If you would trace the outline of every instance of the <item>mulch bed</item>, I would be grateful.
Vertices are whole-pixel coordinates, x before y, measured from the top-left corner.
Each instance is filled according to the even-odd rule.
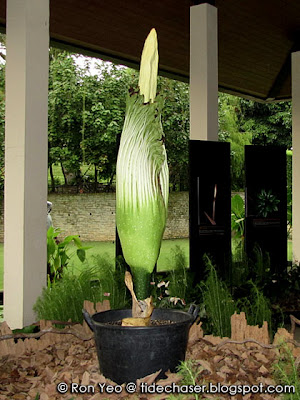
[[[94,340],[86,323],[65,328],[65,334],[51,333],[46,333],[37,340],[33,338],[22,340],[9,339],[0,341],[0,400],[29,400],[36,399],[38,393],[40,400],[61,400],[140,399],[165,399],[170,395],[164,394],[143,394],[138,392],[134,394],[127,393],[124,386],[121,393],[100,393],[99,384],[114,384],[101,375],[99,368]],[[186,360],[193,360],[193,367],[198,371],[197,384],[208,383],[226,385],[276,385],[272,373],[272,366],[277,359],[280,351],[277,345],[282,338],[292,342],[292,336],[284,329],[279,330],[275,337],[272,345],[270,345],[266,325],[261,328],[248,326],[243,313],[232,316],[232,337],[228,339],[204,335],[200,324],[191,326]],[[199,398],[216,399],[249,400],[268,400],[279,398],[274,395],[249,394],[232,396],[228,394],[199,395]],[[62,382],[66,383],[70,388],[70,384],[91,385],[89,393],[59,394],[57,390],[57,385]],[[167,373],[167,379],[157,381],[157,385],[169,385],[173,382],[179,386],[182,378],[179,374]],[[295,342],[289,345],[296,359],[300,360],[300,348]],[[142,381],[149,384],[154,383],[157,373],[136,382],[139,388]],[[50,322],[40,321],[40,331],[54,330]],[[0,335],[8,335],[12,333],[5,323],[1,323],[0,328]],[[185,395],[184,399],[196,399],[194,395]],[[95,311],[101,311],[102,306],[98,304]],[[91,314],[93,306],[89,305]]]

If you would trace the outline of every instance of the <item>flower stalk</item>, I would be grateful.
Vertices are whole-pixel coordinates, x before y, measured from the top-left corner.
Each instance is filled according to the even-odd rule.
[[[161,113],[163,102],[161,95],[156,95],[158,63],[157,38],[156,31],[152,29],[145,42],[141,60],[139,84],[139,91],[129,90],[127,97],[125,118],[118,156],[116,174],[116,222],[125,260],[130,267],[133,275],[135,290],[138,299],[144,299],[149,296],[150,286],[150,278],[159,255],[163,233],[165,228],[167,212],[169,180],[166,151],[164,144],[164,135],[161,123]]]

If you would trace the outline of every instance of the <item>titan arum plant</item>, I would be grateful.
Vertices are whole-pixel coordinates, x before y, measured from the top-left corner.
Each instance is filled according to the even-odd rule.
[[[116,222],[125,260],[130,267],[133,277],[135,294],[138,300],[146,299],[149,295],[150,287],[150,279],[159,255],[162,238],[166,223],[169,185],[169,178],[166,152],[164,142],[164,135],[161,122],[161,112],[163,104],[163,97],[157,93],[158,53],[157,35],[155,29],[152,29],[145,42],[141,59],[139,81],[139,86],[137,90],[129,89],[127,96],[125,119],[119,149],[116,172]]]

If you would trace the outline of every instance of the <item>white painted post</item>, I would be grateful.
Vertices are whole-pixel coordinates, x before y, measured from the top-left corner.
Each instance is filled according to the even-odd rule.
[[[6,122],[5,145],[5,204],[4,269],[4,317],[11,328],[20,328],[34,322],[35,318],[32,308],[46,281],[46,271],[47,161],[48,70],[49,58],[49,0],[7,0],[7,53],[6,76]]]
[[[218,49],[217,26],[217,8],[208,4],[202,4],[200,5],[192,6],[190,10],[190,139],[195,140],[205,140],[218,141]]]
[[[292,53],[292,132],[293,154],[292,166],[293,174],[293,195],[292,200],[293,234],[293,256],[294,260],[300,261],[300,52]]]

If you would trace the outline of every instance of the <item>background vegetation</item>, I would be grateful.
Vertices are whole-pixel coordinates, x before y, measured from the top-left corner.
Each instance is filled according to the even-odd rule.
[[[49,149],[48,160],[50,189],[54,191],[56,186],[63,183],[78,185],[85,191],[97,191],[101,182],[111,186],[114,180],[117,149],[125,112],[125,94],[128,87],[137,85],[137,72],[131,69],[99,61],[96,67],[91,70],[89,59],[82,68],[77,61],[78,56],[52,47],[49,53],[50,60],[49,75]],[[271,104],[262,104],[221,93],[219,93],[219,140],[231,142],[232,170],[232,190],[239,190],[244,188],[244,144],[254,144],[282,145],[291,149],[291,104],[287,102]],[[162,123],[166,138],[166,144],[170,174],[170,190],[188,190],[188,152],[189,130],[189,88],[187,84],[165,78],[159,77],[158,89],[165,94],[165,104],[162,116]],[[5,58],[3,54],[0,66],[0,191],[3,196],[4,168],[4,122],[5,100]],[[5,43],[5,38],[2,34],[0,42]]]

